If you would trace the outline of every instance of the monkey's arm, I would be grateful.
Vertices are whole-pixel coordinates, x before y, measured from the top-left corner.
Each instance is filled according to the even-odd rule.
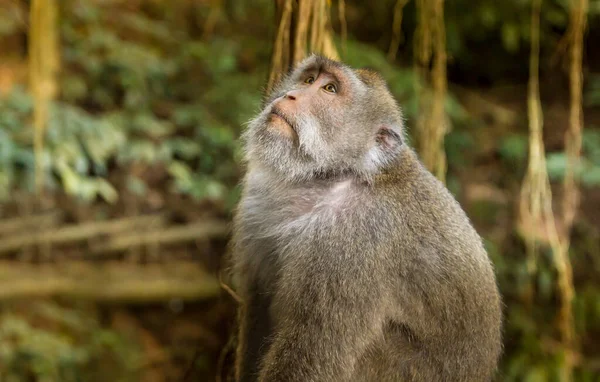
[[[259,288],[255,283],[246,296],[246,300],[243,307],[240,312],[239,345],[237,350],[236,381],[240,382],[255,381],[258,375],[260,362],[268,346],[268,339],[271,329],[270,318],[268,314],[270,302],[270,296]]]
[[[357,361],[369,345],[381,335],[385,316],[384,307],[381,302],[387,300],[377,277],[377,262],[368,254],[334,253],[319,250],[305,253],[294,261],[293,265],[283,272],[279,290],[274,299],[275,314],[278,318],[272,344],[265,358],[259,379],[263,382],[312,381],[350,381]]]
[[[239,382],[253,382],[257,380],[261,362],[267,349],[272,327],[269,311],[272,299],[271,287],[272,289],[273,279],[277,273],[273,259],[269,254],[273,251],[272,243],[266,239],[259,239],[253,238],[242,229],[237,229],[231,243],[233,249],[232,253],[236,288],[243,302],[239,310],[239,317],[238,344],[236,355],[235,380]]]

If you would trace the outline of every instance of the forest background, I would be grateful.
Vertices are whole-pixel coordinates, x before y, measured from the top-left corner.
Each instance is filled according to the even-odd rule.
[[[239,194],[238,182],[243,174],[238,136],[260,105],[263,92],[280,72],[312,50],[341,59],[351,65],[372,67],[382,73],[406,114],[409,138],[426,165],[449,186],[481,234],[495,266],[505,305],[505,349],[497,381],[600,381],[600,44],[600,0],[573,0],[385,0],[368,2],[344,0],[0,0],[0,381],[220,381],[232,376],[236,298],[219,276],[228,237],[228,223]]]

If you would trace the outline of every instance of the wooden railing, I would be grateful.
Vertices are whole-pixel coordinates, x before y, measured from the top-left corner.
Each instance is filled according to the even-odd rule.
[[[186,244],[200,243],[215,240],[225,241],[229,228],[228,221],[213,219],[175,225],[166,214],[158,214],[99,221],[65,224],[62,213],[54,211],[27,216],[0,220],[0,300],[23,298],[56,296],[89,299],[111,302],[157,302],[171,299],[194,300],[212,297],[219,293],[220,285],[215,275],[205,269],[202,261],[202,245],[194,247]],[[185,251],[177,250],[178,256],[171,256],[172,246],[187,248]]]

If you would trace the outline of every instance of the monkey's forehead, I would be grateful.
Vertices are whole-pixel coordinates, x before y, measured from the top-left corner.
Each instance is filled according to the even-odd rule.
[[[297,64],[296,69],[303,70],[313,67],[316,69],[340,69],[353,70],[348,66],[341,62],[331,59],[321,55],[313,53]]]
[[[312,54],[300,62],[292,71],[290,77],[295,77],[302,74],[302,73],[315,71],[316,72],[327,72],[334,74],[342,75],[345,77],[356,77],[352,68],[342,63],[317,54]]]

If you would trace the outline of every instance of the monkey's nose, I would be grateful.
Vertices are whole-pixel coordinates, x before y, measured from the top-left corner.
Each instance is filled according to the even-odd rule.
[[[296,96],[293,95],[288,92],[288,94],[287,92],[284,96],[285,99],[296,100]]]

